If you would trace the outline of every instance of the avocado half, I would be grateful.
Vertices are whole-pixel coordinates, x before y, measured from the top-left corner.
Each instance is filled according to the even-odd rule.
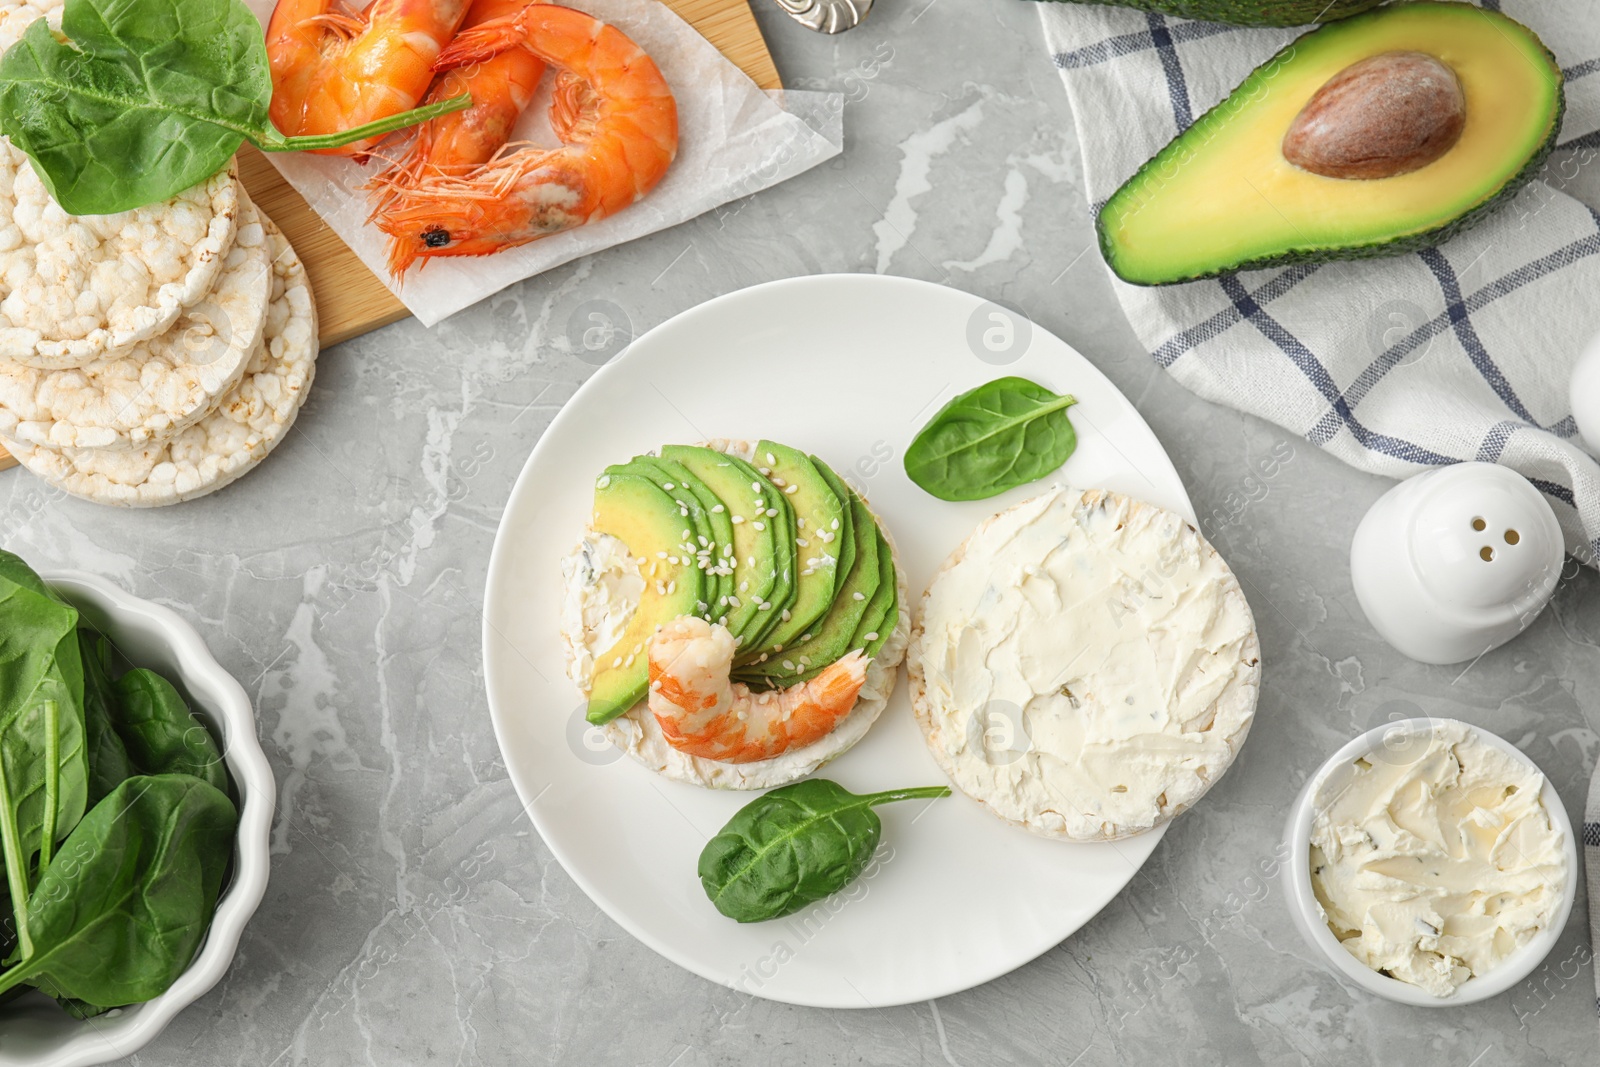
[[[1157,285],[1195,280],[1248,269],[1404,254],[1439,244],[1503,205],[1538,172],[1555,143],[1565,106],[1562,72],[1535,33],[1497,12],[1462,3],[1414,2],[1386,7],[1312,30],[1288,45],[1136,172],[1102,207],[1096,223],[1104,259],[1119,277],[1132,284]],[[1282,152],[1285,134],[1319,89],[1354,63],[1391,52],[1417,52],[1436,58],[1456,73],[1465,101],[1465,124],[1453,146],[1422,168],[1390,177],[1359,179],[1328,177],[1291,165]]]
[[[1377,6],[1382,0],[1257,0],[1069,0],[1078,3],[1111,4],[1185,18],[1247,26],[1291,27],[1321,22],[1329,22],[1353,16]]]

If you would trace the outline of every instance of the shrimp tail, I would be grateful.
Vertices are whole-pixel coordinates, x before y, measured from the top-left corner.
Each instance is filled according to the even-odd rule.
[[[461,30],[439,54],[433,65],[434,72],[442,72],[454,68],[484,61],[523,43],[525,36],[519,25],[520,14],[513,13]]]
[[[727,629],[692,616],[683,616],[666,625],[651,640],[649,648],[649,706],[668,744],[690,756],[735,764],[765,760],[813,743],[828,735],[854,707],[865,680],[867,658],[858,650],[827,666],[814,678],[784,690],[754,693],[741,683],[730,683],[729,675],[735,644]]]

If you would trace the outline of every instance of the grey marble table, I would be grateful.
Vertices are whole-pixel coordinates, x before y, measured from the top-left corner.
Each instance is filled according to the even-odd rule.
[[[38,565],[86,567],[171,607],[194,623],[257,701],[260,734],[280,782],[271,885],[225,980],[130,1062],[142,1064],[797,1064],[1390,1064],[1475,1066],[1597,1063],[1600,1047],[1582,901],[1546,967],[1511,993],[1473,1008],[1424,1012],[1350,995],[1312,962],[1290,926],[1275,857],[1284,809],[1321,758],[1360,729],[1410,709],[1462,717],[1508,736],[1544,766],[1575,814],[1600,745],[1600,582],[1592,571],[1571,576],[1531,632],[1464,671],[1417,666],[1386,647],[1364,623],[1348,581],[1347,546],[1362,511],[1387,488],[1272,426],[1198,400],[1153,368],[1118,312],[1092,240],[1065,94],[1043,52],[1035,8],[1018,0],[880,0],[865,28],[835,39],[812,35],[763,0],[757,10],[789,85],[848,92],[844,157],[729,209],[525,282],[429,331],[409,320],[325,352],[299,431],[251,478],[212,498],[159,512],[123,513],[47,496],[20,470],[0,475],[0,539]],[[678,970],[603,916],[561,870],[521,812],[493,738],[483,692],[479,638],[484,572],[501,507],[530,447],[593,367],[576,355],[569,324],[584,300],[611,300],[639,332],[705,299],[760,281],[824,271],[881,271],[941,281],[1019,308],[1081,350],[1127,392],[1169,450],[1216,543],[1249,584],[1267,665],[1257,723],[1237,765],[1196,810],[1180,819],[1130,886],[1086,928],[1027,967],[958,996],[889,1010],[821,1011],[759,1001]]]

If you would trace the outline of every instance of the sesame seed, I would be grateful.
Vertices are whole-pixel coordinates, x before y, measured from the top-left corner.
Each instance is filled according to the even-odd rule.
[[[771,468],[768,466],[763,466],[758,468],[759,472],[764,476],[769,476],[771,473]]]
[[[659,691],[661,687],[661,682],[659,679],[651,682],[650,687],[652,691]]]
[[[687,508],[680,506],[680,516],[687,517],[689,513]]]
[[[759,663],[763,663],[767,661],[768,657],[767,653],[763,653],[756,662]]]
[[[713,513],[721,514],[725,512],[725,505],[719,503],[711,509]]]
[[[880,635],[876,632],[870,632],[863,636],[865,640],[869,642],[876,641]]]
[[[778,513],[776,509],[770,508],[766,510],[765,515],[770,518],[772,517],[776,517]]]
[[[801,636],[800,641],[803,642],[810,640],[813,635],[808,632]]]
[[[853,599],[857,601],[862,601],[866,599],[865,595],[858,591],[857,591],[852,594]]]
[[[736,608],[741,607],[742,603],[740,599],[737,595],[731,595],[725,598],[724,597],[725,602]]]
[[[599,478],[596,483],[596,487],[600,489],[608,488],[611,479],[609,475],[604,475]]]
[[[666,482],[668,483],[663,483],[663,488],[668,491],[672,491],[676,488],[674,484],[670,482]]]
[[[756,565],[754,557],[752,556],[746,558],[747,566],[754,568]]]
[[[801,668],[805,669],[809,668],[810,664],[808,659],[802,656],[798,661]]]
[[[771,602],[759,601],[759,611],[766,611],[771,609]]]
[[[674,565],[679,565],[681,562],[680,557],[674,555],[668,557],[668,562]]]
[[[764,523],[760,521],[755,521],[753,524],[754,529],[758,531],[763,531],[767,528]]]
[[[701,546],[709,546],[710,543],[707,537],[703,535],[698,536],[698,541]]]
[[[748,591],[748,581],[742,581],[738,587],[739,592],[744,592]]]
[[[797,546],[802,547],[809,547],[809,542],[805,539],[796,537],[796,542]]]
[[[804,529],[806,525],[806,519],[802,518],[797,518],[797,527],[800,529]]]
[[[781,620],[785,622],[790,621],[791,617],[791,613],[787,608],[781,612]]]
[[[834,530],[838,530],[840,526],[839,520],[837,518],[831,521],[831,528]]]
[[[786,487],[789,483],[781,477],[775,477],[772,478],[773,484],[780,488]]]
[[[745,521],[743,517],[738,515],[733,515],[731,519],[731,524],[741,524]]]
[[[618,656],[614,661],[612,667],[620,667],[623,662],[622,657]]]
[[[751,487],[752,491],[759,495],[761,492],[761,488],[760,483],[756,482],[752,482]]]
[[[775,455],[769,451],[765,456],[768,464],[775,466],[776,462]]]
[[[786,659],[782,661],[782,666],[787,670],[793,671],[795,668],[795,664],[791,661]]]
[[[722,554],[725,558],[733,554],[733,544],[724,544]]]
[[[635,655],[629,655],[626,659],[624,663],[624,667],[631,667],[635,660]]]
[[[781,652],[785,646],[780,644],[776,646],[771,650],[775,653]]]
[[[799,488],[797,484],[793,484],[784,488],[785,494],[793,494],[797,492]]]
[[[658,558],[663,559],[668,559],[668,553],[664,551],[659,551],[657,554]]]

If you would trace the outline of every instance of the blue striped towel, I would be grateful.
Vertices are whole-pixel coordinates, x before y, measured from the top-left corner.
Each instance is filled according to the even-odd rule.
[[[1592,566],[1600,555],[1600,464],[1582,448],[1571,413],[1568,382],[1577,354],[1600,329],[1600,212],[1565,192],[1578,171],[1600,157],[1600,24],[1594,0],[1480,0],[1537,31],[1565,70],[1568,104],[1558,152],[1544,175],[1494,218],[1437,249],[1394,259],[1246,272],[1231,277],[1152,289],[1112,281],[1123,311],[1155,360],[1191,391],[1271,420],[1365,471],[1401,478],[1431,466],[1473,459],[1502,463],[1524,474],[1550,498],[1572,554]],[[1303,30],[1246,29],[1112,8],[1041,3],[1045,39],[1068,92],[1084,159],[1086,193],[1096,210],[1141,164]],[[1600,775],[1598,768],[1590,787],[1583,841],[1589,884],[1591,938],[1600,956]]]

